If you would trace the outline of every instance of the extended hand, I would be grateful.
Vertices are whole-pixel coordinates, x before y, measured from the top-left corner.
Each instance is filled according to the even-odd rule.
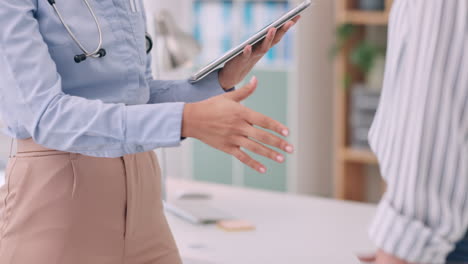
[[[219,81],[222,87],[226,90],[233,87],[243,80],[261,58],[275,45],[280,42],[289,29],[301,18],[299,16],[288,22],[278,30],[274,28],[270,29],[265,39],[260,43],[253,46],[249,45],[245,47],[243,53],[230,61],[226,64],[219,74]]]
[[[282,124],[268,117],[253,111],[239,103],[254,93],[257,86],[257,79],[254,77],[249,84],[236,91],[228,93],[200,102],[188,104],[184,108],[182,136],[195,138],[217,149],[234,156],[243,163],[255,170],[261,173],[266,173],[266,167],[255,160],[240,148],[246,149],[280,163],[284,162],[285,157],[281,154],[262,144],[265,144],[280,149],[289,153],[293,153],[293,146],[284,140],[270,132],[254,127],[258,126],[275,132],[284,136],[288,136],[289,130]]]
[[[410,264],[410,263],[391,255],[381,250],[379,250],[376,254],[369,256],[359,256],[360,261],[364,263],[386,264]]]

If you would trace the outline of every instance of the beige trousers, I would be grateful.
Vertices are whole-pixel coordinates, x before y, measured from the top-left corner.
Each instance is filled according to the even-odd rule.
[[[121,158],[98,158],[47,149],[36,144],[31,139],[18,141],[17,154],[10,159],[6,174],[7,182],[0,190],[0,264],[181,264],[180,257],[165,217],[161,200],[160,169],[154,152],[149,152],[125,156]]]

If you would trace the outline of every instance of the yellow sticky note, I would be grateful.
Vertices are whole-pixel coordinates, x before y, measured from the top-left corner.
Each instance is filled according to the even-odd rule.
[[[226,231],[231,232],[237,232],[250,231],[255,230],[255,226],[252,224],[246,221],[238,220],[222,220],[224,221],[219,221],[217,224],[218,227]]]

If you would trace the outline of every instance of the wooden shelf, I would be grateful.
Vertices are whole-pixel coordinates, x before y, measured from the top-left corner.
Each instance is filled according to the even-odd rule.
[[[356,9],[357,5],[357,0],[335,0],[337,4],[336,5],[336,20],[338,24],[348,23],[358,25],[387,25],[389,20],[389,16],[393,0],[385,0],[385,10],[379,11],[372,11],[362,10]]]
[[[351,10],[347,10],[341,13],[338,17],[338,21],[341,23],[347,23],[361,25],[387,25],[388,23],[389,13],[386,11],[369,11]]]
[[[354,45],[366,37],[367,26],[384,26],[388,25],[390,11],[392,6],[393,0],[385,0],[385,10],[379,11],[358,10],[359,5],[358,0],[335,0],[335,18],[337,26],[341,24],[350,24],[357,25],[357,30],[354,37],[345,43],[336,59],[335,68],[335,80],[337,80],[334,89],[334,106],[335,110],[334,125],[334,134],[335,148],[334,152],[335,160],[335,196],[340,199],[360,201],[366,201],[367,179],[366,175],[368,165],[378,165],[378,161],[375,155],[369,150],[362,150],[349,147],[350,131],[349,127],[350,115],[350,91],[343,91],[341,80],[349,77],[352,84],[362,81],[362,75],[354,69],[349,60],[349,56]]]
[[[369,150],[363,150],[350,148],[346,148],[342,150],[342,157],[345,161],[349,161],[358,163],[367,164],[377,165],[378,161],[375,155]]]

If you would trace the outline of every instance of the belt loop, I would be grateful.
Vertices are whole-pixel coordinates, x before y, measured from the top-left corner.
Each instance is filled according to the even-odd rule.
[[[10,147],[9,158],[12,158],[16,156],[17,152],[17,142],[15,138],[11,138]]]

